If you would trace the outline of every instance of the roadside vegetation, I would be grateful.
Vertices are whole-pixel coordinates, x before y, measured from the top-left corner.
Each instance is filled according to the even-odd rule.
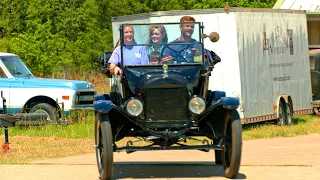
[[[85,117],[81,117],[78,122],[66,125],[54,125],[23,127],[18,126],[9,128],[9,132],[10,152],[0,152],[0,164],[23,164],[33,160],[62,157],[82,155],[95,152],[94,146],[94,112],[87,112]],[[289,137],[301,135],[305,135],[315,133],[320,133],[320,117],[309,115],[303,115],[299,116],[295,116],[295,124],[290,126],[279,126],[274,123],[263,123],[244,125],[243,128],[243,140],[282,137]],[[4,143],[4,135],[3,130],[0,130],[0,143]]]
[[[0,0],[0,52],[7,52],[17,54],[35,75],[43,77],[48,77],[53,74],[67,72],[71,69],[94,70],[100,67],[99,58],[104,51],[109,51],[113,49],[113,42],[111,20],[112,17],[159,11],[201,9],[218,8],[222,8],[226,6],[235,7],[266,8],[272,8],[277,0],[171,0],[71,0],[29,0],[25,1],[17,0]]]
[[[243,140],[258,139],[268,138],[283,137],[290,137],[294,136],[311,134],[316,133],[320,133],[320,117],[313,115],[300,115],[294,117],[294,124],[290,126],[280,126],[273,122],[258,123],[246,125],[243,126]]]

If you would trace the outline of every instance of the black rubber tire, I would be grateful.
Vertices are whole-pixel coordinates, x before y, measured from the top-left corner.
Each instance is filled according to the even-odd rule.
[[[215,150],[214,154],[215,152],[215,164],[218,165],[222,165],[222,160],[221,155],[222,157],[221,152],[221,150]]]
[[[286,104],[286,116],[285,120],[286,118],[285,124],[288,125],[292,125],[294,123],[293,116],[292,108],[292,104],[293,103],[289,102],[287,103]]]
[[[40,103],[36,103],[32,105],[30,110],[29,113],[37,112],[41,112],[46,113],[48,117],[47,118],[47,123],[59,120],[59,115],[56,108],[51,105],[47,103],[42,103],[42,102]]]
[[[221,157],[225,175],[228,178],[235,178],[237,175],[239,171],[241,161],[242,141],[242,126],[240,120],[239,113],[235,110],[231,110],[226,113],[225,117],[223,133],[224,138],[223,145],[225,145],[226,150],[221,152]]]
[[[278,125],[282,126],[285,125],[287,120],[286,107],[287,106],[286,103],[285,103],[281,101],[279,103],[279,112]]]
[[[111,125],[108,118],[108,115],[104,114],[101,114],[97,113],[95,119],[95,138],[96,154],[97,166],[98,164],[99,178],[101,180],[111,180],[113,175],[113,141]]]

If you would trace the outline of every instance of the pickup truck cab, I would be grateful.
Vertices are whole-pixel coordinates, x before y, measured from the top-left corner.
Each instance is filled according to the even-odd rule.
[[[46,120],[49,122],[64,120],[65,115],[68,115],[72,110],[83,109],[93,109],[93,102],[96,90],[90,82],[73,80],[42,78],[38,78],[34,76],[17,55],[13,54],[0,52],[0,91],[2,91],[2,95],[6,102],[6,114],[27,113],[46,113]],[[3,103],[0,103],[0,112],[3,113],[4,107]]]

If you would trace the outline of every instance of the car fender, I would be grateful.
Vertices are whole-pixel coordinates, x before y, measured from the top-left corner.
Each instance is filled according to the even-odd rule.
[[[115,105],[110,101],[112,100],[98,100],[94,101],[94,107],[95,111],[97,111],[101,113],[109,113],[114,107],[115,109]]]
[[[221,108],[220,110],[219,108],[223,107],[224,109],[233,110],[237,109],[239,106],[240,102],[238,98],[234,97],[221,97],[221,98],[217,100],[218,101],[212,103],[208,108],[196,118],[198,122],[202,121],[204,119],[210,114],[215,113],[213,114],[219,113],[221,112]]]
[[[237,109],[239,107],[240,103],[238,98],[234,97],[222,97],[221,97],[219,102],[218,100],[218,105],[222,106],[227,109]]]
[[[226,97],[226,93],[223,91],[214,91],[210,92],[208,97],[208,101],[210,104],[210,105],[218,101],[220,98],[225,97]]]

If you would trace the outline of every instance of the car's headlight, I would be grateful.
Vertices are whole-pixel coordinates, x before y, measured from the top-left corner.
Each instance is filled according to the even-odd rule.
[[[129,100],[128,100],[126,104],[126,110],[130,115],[134,116],[138,116],[142,113],[143,109],[143,105],[141,101],[137,99],[133,98]]]
[[[206,104],[204,100],[205,99],[203,99],[200,97],[194,96],[194,98],[193,96],[191,100],[190,100],[188,105],[191,112],[195,114],[201,114],[206,108]]]

